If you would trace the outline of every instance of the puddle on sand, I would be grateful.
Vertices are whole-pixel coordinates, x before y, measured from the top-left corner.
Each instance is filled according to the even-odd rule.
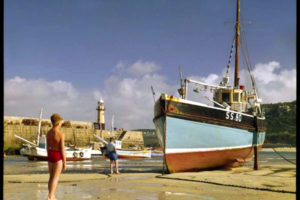
[[[217,200],[214,198],[203,195],[196,194],[184,193],[167,192],[166,193],[165,191],[165,195],[168,196],[177,196],[190,197],[199,198],[205,200]]]
[[[147,179],[151,177],[149,176],[130,176],[126,177],[118,177],[118,180],[122,180],[120,181],[125,180],[136,180]],[[113,178],[115,178],[114,176]]]
[[[138,191],[134,189],[122,188],[110,188],[106,189],[103,189],[108,191],[111,192],[128,192],[126,193],[130,192],[134,192]]]

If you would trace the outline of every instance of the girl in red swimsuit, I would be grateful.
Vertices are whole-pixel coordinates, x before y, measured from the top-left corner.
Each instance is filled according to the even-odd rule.
[[[55,200],[55,196],[54,195],[57,184],[62,170],[66,170],[66,161],[65,144],[65,139],[64,134],[59,131],[59,129],[62,125],[63,119],[59,114],[54,114],[51,116],[51,120],[53,127],[49,130],[47,134],[47,143],[48,163],[49,171],[50,175],[48,183],[48,188],[49,192],[47,200]]]

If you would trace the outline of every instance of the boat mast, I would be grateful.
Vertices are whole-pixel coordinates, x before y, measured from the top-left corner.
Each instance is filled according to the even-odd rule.
[[[41,108],[40,113],[38,126],[38,130],[37,143],[36,145],[39,146],[39,142],[41,135],[42,137],[41,130],[41,126],[42,116],[43,108]]]
[[[114,119],[114,115],[112,115],[111,128],[110,138],[111,137],[113,137],[113,133]]]
[[[238,47],[239,43],[240,29],[239,22],[240,24],[240,2],[241,1],[237,0],[237,6],[236,23],[236,37],[235,42],[236,40],[235,45],[235,68],[234,85],[236,87],[238,87],[239,83],[239,74],[238,57]]]

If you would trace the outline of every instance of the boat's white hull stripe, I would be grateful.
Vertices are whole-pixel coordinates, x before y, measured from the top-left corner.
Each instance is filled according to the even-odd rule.
[[[166,151],[167,155],[169,152],[170,154],[175,153],[183,153],[200,152],[206,152],[215,151],[226,150],[230,150],[244,148],[248,148],[256,145],[245,145],[243,146],[227,147],[210,148],[167,148]]]

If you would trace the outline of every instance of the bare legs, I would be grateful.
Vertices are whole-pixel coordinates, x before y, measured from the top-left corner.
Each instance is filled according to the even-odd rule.
[[[118,165],[118,160],[115,160],[115,163],[116,173],[119,174]]]
[[[110,160],[110,173],[113,174],[113,162],[115,162],[116,173],[119,174],[118,165],[118,160],[112,161],[114,160]]]
[[[110,160],[110,174],[113,174],[113,160]]]
[[[55,163],[48,162],[49,172],[50,175],[48,183],[48,188],[49,192],[48,196],[48,200],[55,200],[55,196],[54,195],[59,179],[60,173],[61,175],[62,167],[62,160],[59,161]]]

